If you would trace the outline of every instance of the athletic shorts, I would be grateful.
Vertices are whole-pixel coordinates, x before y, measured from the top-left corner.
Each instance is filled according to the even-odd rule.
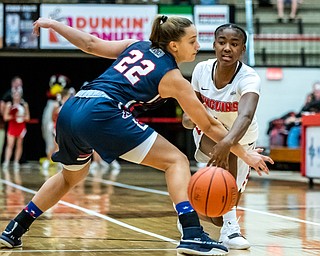
[[[251,168],[242,159],[238,157],[237,164],[237,178],[236,182],[237,182],[238,189],[241,193],[244,192],[249,178]],[[208,156],[200,150],[200,142],[203,135],[203,132],[195,129],[193,131],[193,135],[196,147],[196,150],[194,156],[197,162],[203,163],[207,163],[210,159],[210,157]],[[242,145],[242,147],[246,150],[253,150],[255,147],[255,143],[251,143],[246,145]]]
[[[122,109],[120,104],[101,91],[91,90],[87,91],[81,90],[76,96],[69,99],[62,107],[57,120],[56,129],[56,140],[60,150],[52,155],[52,160],[56,162],[60,162],[65,165],[85,165],[91,158],[94,149],[106,162],[110,163],[118,157],[141,145],[152,135],[154,139],[148,143],[149,148],[143,153],[146,155],[156,138],[154,130],[147,125],[139,122],[133,117],[131,113]]]

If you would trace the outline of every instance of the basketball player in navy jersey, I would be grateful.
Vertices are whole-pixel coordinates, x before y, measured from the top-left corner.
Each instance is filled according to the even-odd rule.
[[[227,162],[228,153],[223,150],[223,139],[227,132],[224,127],[207,113],[195,94],[190,84],[182,75],[178,68],[179,63],[193,61],[199,49],[196,29],[190,20],[180,17],[157,16],[154,21],[149,41],[138,41],[130,39],[118,41],[105,41],[51,19],[40,18],[34,24],[34,33],[39,34],[39,28],[52,29],[83,51],[101,57],[116,59],[114,63],[100,76],[82,87],[78,93],[64,104],[59,114],[56,129],[56,139],[60,150],[52,155],[52,160],[63,164],[63,170],[47,180],[30,202],[8,225],[0,238],[0,243],[9,248],[22,246],[21,237],[29,228],[33,221],[56,203],[73,187],[85,178],[88,173],[93,149],[108,163],[119,157],[128,161],[152,167],[164,171],[170,196],[175,206],[184,233],[177,248],[178,253],[205,255],[224,255],[229,252],[226,247],[210,239],[202,229],[198,216],[188,201],[187,189],[190,178],[189,162],[186,156],[164,138],[145,124],[138,122],[133,116],[163,102],[167,98],[175,98],[184,110],[192,119],[212,140],[219,141],[220,151],[214,150],[215,154],[213,161],[222,164]],[[269,172],[265,161],[273,161],[269,158],[261,155],[256,151],[247,152],[239,145],[235,145],[231,150],[259,171]]]

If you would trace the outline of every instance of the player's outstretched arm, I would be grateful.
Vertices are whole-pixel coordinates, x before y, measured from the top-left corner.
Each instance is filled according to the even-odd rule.
[[[87,53],[98,56],[107,58],[114,59],[126,48],[137,40],[130,39],[115,41],[106,41],[99,38],[90,34],[76,29],[55,20],[44,18],[40,18],[33,23],[33,34],[40,36],[40,28],[47,29],[51,29],[58,33],[66,39],[71,43],[81,50]]]
[[[200,102],[192,88],[187,80],[183,78],[179,70],[172,70],[165,75],[162,79],[159,88],[160,95],[164,98],[171,97],[176,99],[186,114],[190,117],[191,121],[197,125],[204,133],[218,144],[213,148],[212,158],[208,164],[214,163],[219,166],[228,166],[228,157],[230,150],[236,155],[245,161],[249,165],[251,166],[259,173],[263,172],[268,173],[269,170],[265,161],[273,162],[271,158],[262,155],[255,151],[247,151],[239,144],[234,145],[226,139],[227,131],[222,124],[210,116],[201,102]]]

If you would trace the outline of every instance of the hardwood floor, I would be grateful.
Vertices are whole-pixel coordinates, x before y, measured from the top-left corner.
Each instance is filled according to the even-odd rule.
[[[24,245],[22,249],[0,249],[0,256],[62,255],[66,256],[77,255],[95,256],[106,255],[140,255],[165,256],[176,255],[176,246],[180,238],[179,232],[176,228],[176,215],[166,189],[164,174],[153,169],[131,164],[122,163],[120,172],[113,170],[106,171],[100,170],[90,174],[84,182],[80,184],[67,195],[56,205],[34,222],[29,231],[24,235],[23,240]],[[229,256],[269,256],[320,255],[320,191],[317,185],[311,190],[307,184],[302,183],[251,178],[238,208],[239,222],[243,233],[251,243],[251,250],[230,250]],[[21,165],[20,171],[16,172],[10,169],[7,173],[1,170],[0,187],[0,230],[4,229],[10,219],[14,217],[25,205],[48,177],[56,172],[56,168],[51,168],[48,173],[43,172],[36,163]],[[210,223],[202,222],[204,228],[214,238],[218,238],[219,230]]]

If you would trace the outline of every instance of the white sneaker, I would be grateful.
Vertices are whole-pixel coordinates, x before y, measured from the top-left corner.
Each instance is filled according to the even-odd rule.
[[[105,161],[101,159],[99,162],[99,165],[105,174],[106,173],[108,172],[110,168],[110,164],[109,164]]]
[[[119,169],[112,169],[110,173],[110,178],[111,180],[115,180],[120,173],[121,170]]]
[[[16,171],[20,170],[20,164],[17,162],[15,162],[13,163],[14,171]]]
[[[5,170],[8,170],[9,164],[8,162],[3,162],[2,168]]]
[[[50,161],[48,160],[44,160],[42,164],[42,168],[44,169],[48,169],[50,165]]]
[[[205,168],[207,165],[207,163],[205,163],[197,162],[196,164],[197,168]]]
[[[220,232],[220,237],[219,241],[225,246],[230,249],[238,249],[242,250],[250,248],[250,244],[245,237],[241,234],[240,227],[237,221],[227,221],[229,222],[224,222],[223,226]]]
[[[94,162],[91,162],[91,164],[89,168],[89,170],[90,174],[91,174],[95,175],[97,170],[99,169],[99,165],[96,161],[92,161]]]
[[[110,163],[110,164],[113,169],[120,169],[121,167],[117,160],[115,160]]]

